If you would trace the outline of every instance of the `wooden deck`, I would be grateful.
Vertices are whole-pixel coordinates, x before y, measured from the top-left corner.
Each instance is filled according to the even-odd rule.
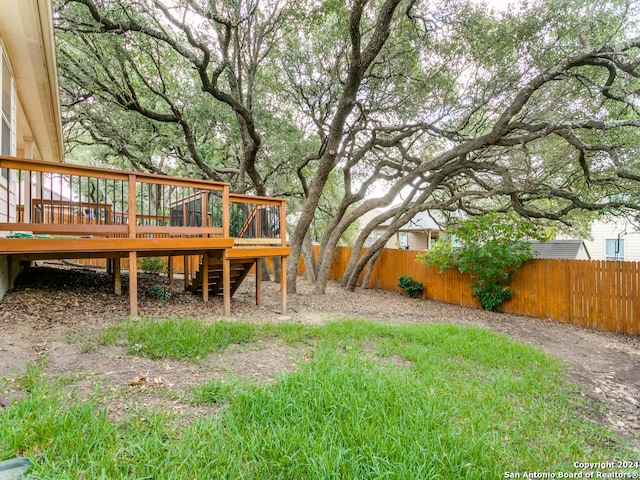
[[[195,271],[185,271],[185,288],[202,291],[203,301],[208,301],[210,292],[223,295],[224,315],[229,316],[231,312],[231,295],[242,279],[231,275],[242,265],[244,279],[247,265],[255,265],[259,274],[260,258],[277,257],[282,259],[281,292],[281,312],[286,314],[286,258],[289,254],[286,238],[286,205],[283,199],[232,194],[227,183],[171,177],[135,172],[112,170],[0,156],[0,255],[8,255],[10,268],[20,262],[42,259],[105,258],[112,276],[115,294],[121,293],[121,258],[129,258],[129,278],[130,316],[137,316],[137,258],[147,256],[169,256],[169,276],[173,279],[172,258],[178,256],[199,256],[199,268]],[[210,271],[221,272],[214,282],[209,281]],[[260,302],[260,283],[256,281],[256,303]],[[211,270],[214,263],[219,269]]]

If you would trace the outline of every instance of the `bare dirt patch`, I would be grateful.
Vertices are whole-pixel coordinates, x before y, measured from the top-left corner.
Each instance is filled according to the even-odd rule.
[[[128,300],[127,293],[119,297],[111,293],[109,277],[101,270],[72,268],[41,262],[41,266],[18,278],[15,289],[7,294],[0,305],[0,378],[11,378],[20,374],[28,363],[47,355],[46,370],[51,375],[67,375],[72,377],[71,385],[82,394],[97,383],[111,390],[119,400],[109,405],[112,413],[118,417],[133,405],[159,406],[192,418],[199,410],[184,399],[189,387],[212,379],[222,379],[237,376],[268,382],[293,369],[306,352],[275,340],[265,340],[246,346],[232,346],[223,353],[211,355],[198,364],[141,358],[128,355],[122,348],[97,346],[91,342],[91,333],[127,316]],[[279,310],[279,284],[263,282],[262,307],[254,304],[254,284],[250,276],[232,299],[232,319],[265,322],[287,320],[304,323],[322,323],[347,317],[369,319],[389,323],[447,322],[488,328],[543,349],[569,366],[569,378],[582,387],[584,394],[593,398],[601,413],[601,418],[640,447],[640,337],[600,332],[544,319],[493,313],[431,301],[416,301],[401,294],[376,290],[359,290],[351,294],[331,283],[326,295],[315,295],[307,283],[299,281],[299,294],[289,295],[289,312],[284,318]],[[180,280],[171,288],[165,276],[141,273],[139,281],[140,314],[163,318],[188,315],[209,322],[222,317],[222,303],[217,297],[204,304],[199,296],[185,292]],[[161,300],[145,296],[156,284],[171,292],[171,298]],[[15,394],[9,386],[0,391],[0,404],[9,404]],[[131,384],[131,380],[145,376],[145,381],[140,385]],[[125,274],[123,289],[125,293],[128,279]]]

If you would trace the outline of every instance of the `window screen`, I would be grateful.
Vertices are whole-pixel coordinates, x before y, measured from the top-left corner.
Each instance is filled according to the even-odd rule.
[[[606,239],[606,260],[624,260],[624,239]]]

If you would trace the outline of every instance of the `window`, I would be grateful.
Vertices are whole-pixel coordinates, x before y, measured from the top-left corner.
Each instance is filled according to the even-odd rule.
[[[458,238],[457,239],[456,235],[451,235],[451,246],[452,250],[459,250],[461,247],[462,249],[462,244]]]
[[[369,247],[378,240],[381,236],[380,234],[372,233],[371,232],[365,241],[365,247]]]
[[[15,154],[15,116],[14,93],[14,82],[12,73],[6,56],[0,48],[0,54],[2,58],[0,66],[0,87],[1,91],[0,104],[0,155],[10,156]],[[7,179],[7,170],[2,168],[2,176]]]
[[[407,249],[409,248],[408,241],[408,233],[403,232],[399,234],[399,248],[402,249]]]
[[[621,261],[624,260],[624,239],[617,238],[619,239],[606,239],[606,260],[617,260]]]

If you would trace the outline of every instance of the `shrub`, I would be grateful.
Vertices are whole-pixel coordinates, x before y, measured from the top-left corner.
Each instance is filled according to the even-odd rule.
[[[501,311],[499,307],[501,303],[509,299],[515,293],[509,286],[512,276],[523,263],[532,258],[531,245],[527,240],[544,240],[541,230],[535,222],[520,219],[504,214],[493,212],[482,216],[471,218],[454,226],[446,231],[450,241],[454,237],[459,243],[459,247],[454,248],[449,241],[439,241],[434,248],[417,257],[417,261],[433,266],[439,267],[440,271],[455,267],[462,273],[469,273],[472,280],[473,296],[478,299],[484,309],[491,311]]]
[[[145,271],[151,273],[158,273],[162,272],[165,268],[165,263],[162,257],[142,257],[140,260],[140,268]]]
[[[399,282],[398,286],[404,289],[411,298],[419,298],[424,290],[425,287],[423,283],[415,280],[411,276],[403,275],[398,278]]]
[[[161,285],[156,284],[147,292],[147,296],[152,298],[159,299],[163,300],[171,298],[171,292]]]

